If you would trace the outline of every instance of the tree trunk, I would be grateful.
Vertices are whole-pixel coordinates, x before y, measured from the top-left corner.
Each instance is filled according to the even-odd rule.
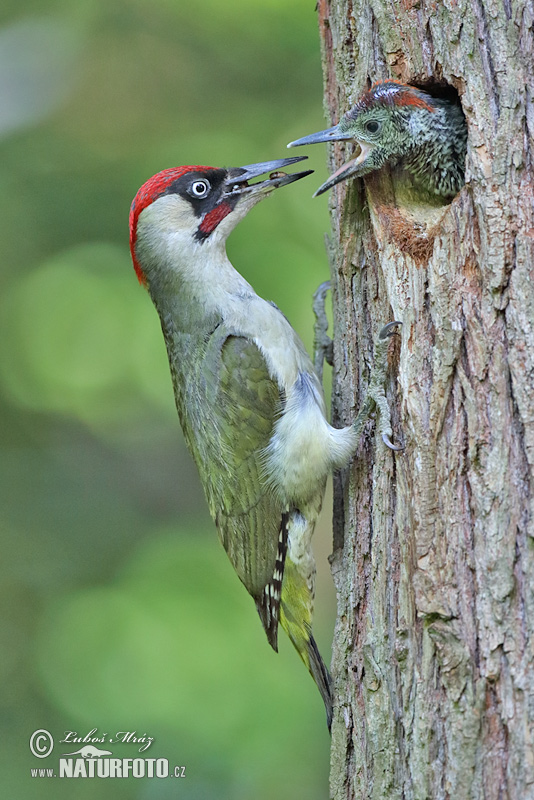
[[[534,245],[532,148],[534,122],[531,88],[534,72],[533,3],[526,0],[318,0],[328,112],[333,125],[372,81],[392,77],[437,92],[447,85],[457,90],[467,120],[469,136],[465,187],[449,206],[408,210],[397,205],[391,177],[384,171],[363,181],[345,181],[333,189],[331,261],[335,327],[333,412],[335,425],[351,421],[365,394],[377,331],[391,319],[403,321],[402,331],[390,349],[388,396],[393,410],[394,438],[406,444],[401,454],[386,449],[370,423],[352,467],[335,479],[333,572],[339,598],[333,662],[336,706],[332,735],[332,798],[494,800],[534,798],[534,537],[532,472],[534,463]],[[332,170],[348,159],[352,144],[338,143],[329,151]]]

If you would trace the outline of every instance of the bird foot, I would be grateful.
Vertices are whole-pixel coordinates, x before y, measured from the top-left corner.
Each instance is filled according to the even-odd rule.
[[[403,324],[399,321],[392,321],[384,326],[380,331],[378,336],[379,340],[384,340],[388,338],[397,333],[396,326]]]
[[[379,411],[378,430],[385,445],[396,452],[404,449],[404,445],[395,445],[392,441],[391,415],[385,392],[385,387],[387,367],[387,355],[389,339],[396,331],[396,326],[403,324],[398,321],[393,321],[382,328],[375,344],[375,351],[374,355],[375,361],[370,380],[367,395],[362,407],[353,425],[355,432],[359,436],[364,425],[375,408]]]
[[[325,360],[331,367],[333,364],[333,342],[327,333],[329,325],[325,309],[326,295],[330,287],[330,282],[326,281],[321,284],[313,295],[313,310],[315,315],[314,336],[314,368],[322,384],[323,376],[323,364]]]

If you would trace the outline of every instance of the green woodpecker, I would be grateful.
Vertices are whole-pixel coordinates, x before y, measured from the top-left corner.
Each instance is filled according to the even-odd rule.
[[[406,174],[414,186],[430,195],[441,197],[444,202],[451,199],[463,186],[467,143],[467,130],[465,118],[460,106],[448,100],[436,98],[417,88],[390,79],[378,82],[362,94],[356,104],[344,115],[336,126],[301,138],[287,145],[292,147],[317,143],[353,140],[359,147],[358,155],[341,166],[315,193],[315,197],[350,177],[362,177],[381,168],[387,163],[395,171]]]
[[[311,632],[314,598],[315,564],[310,541],[321,506],[327,477],[333,469],[347,465],[356,448],[359,433],[351,426],[335,430],[326,420],[322,388],[300,338],[276,306],[258,296],[248,282],[233,268],[226,254],[226,238],[248,211],[275,189],[307,176],[309,171],[289,175],[279,170],[301,158],[292,158],[229,169],[189,165],[162,171],[146,182],[137,193],[130,211],[130,244],[135,271],[150,294],[160,318],[169,359],[177,409],[187,445],[197,465],[210,510],[223,545],[239,577],[254,600],[269,642],[276,651],[278,623],[286,632],[315,681],[324,700],[329,728],[332,716],[331,680]],[[255,183],[249,182],[268,173],[268,178]]]

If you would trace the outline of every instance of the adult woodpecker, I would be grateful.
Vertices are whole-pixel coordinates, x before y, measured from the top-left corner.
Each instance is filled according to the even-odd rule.
[[[341,166],[319,187],[314,196],[319,195],[348,177],[361,177],[379,169],[386,164],[409,173],[415,188],[447,200],[463,187],[467,138],[465,118],[459,105],[444,99],[436,98],[421,90],[394,80],[385,80],[374,84],[341,119],[334,127],[299,139],[288,144],[292,147],[323,142],[354,140],[361,148],[356,157]]]
[[[292,158],[229,169],[187,165],[157,173],[139,189],[130,211],[130,245],[134,266],[141,283],[146,286],[158,312],[167,349],[177,408],[185,439],[198,468],[210,510],[223,545],[241,581],[254,600],[270,645],[276,650],[278,623],[285,630],[321,691],[330,728],[332,713],[330,677],[311,632],[314,596],[315,565],[310,540],[321,507],[327,476],[333,469],[346,465],[355,451],[361,427],[332,428],[326,420],[322,388],[300,338],[277,307],[259,297],[228,260],[225,244],[229,233],[254,205],[275,189],[307,176],[311,171],[288,174],[279,171],[302,158]],[[270,172],[267,178],[254,184],[248,182]],[[385,411],[386,435],[391,432]]]

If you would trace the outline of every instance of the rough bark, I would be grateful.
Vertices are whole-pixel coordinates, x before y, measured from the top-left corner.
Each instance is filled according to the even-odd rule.
[[[393,409],[394,435],[405,440],[405,452],[395,455],[373,436],[372,422],[353,466],[335,480],[333,573],[339,598],[333,665],[337,706],[333,725],[331,791],[332,798],[431,798],[517,800],[534,799],[534,523],[533,519],[534,415],[534,298],[533,143],[534,7],[528,0],[318,0],[329,125],[334,124],[371,82],[391,76],[423,87],[449,84],[458,91],[469,129],[466,186],[449,206],[406,210],[396,204],[394,186],[388,174],[342,183],[333,190],[331,259],[335,328],[334,421],[345,424],[354,417],[370,373],[374,340],[381,326],[394,318],[403,321],[402,334],[391,348],[388,394]],[[341,142],[330,149],[330,168],[339,167],[353,147]]]

